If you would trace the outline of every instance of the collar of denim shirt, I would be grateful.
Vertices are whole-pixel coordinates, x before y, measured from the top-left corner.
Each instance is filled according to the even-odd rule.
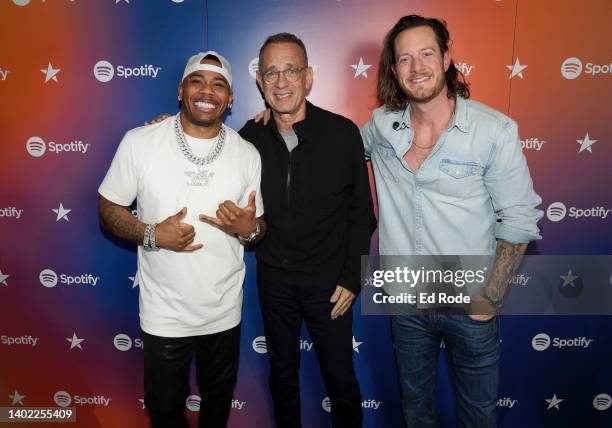
[[[385,129],[393,128],[393,132],[387,133],[387,140],[400,158],[407,152],[412,143],[414,132],[411,126],[411,106],[409,103],[397,121],[397,116],[398,112],[387,117],[388,123],[382,127]],[[455,111],[452,124],[449,128],[449,130],[455,127],[463,133],[469,132],[469,122],[467,102],[464,98],[457,96],[455,106]],[[392,125],[399,124],[397,129]]]
[[[468,119],[468,110],[466,104],[466,100],[458,95],[456,99],[454,116],[453,117],[453,122],[450,128],[457,127],[461,131],[465,133],[469,132]],[[409,102],[402,114],[400,124],[400,128],[411,128],[411,106]]]

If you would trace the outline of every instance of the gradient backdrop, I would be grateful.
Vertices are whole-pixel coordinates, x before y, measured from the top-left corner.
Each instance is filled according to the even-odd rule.
[[[69,401],[76,407],[79,427],[145,427],[148,421],[143,406],[142,352],[138,319],[138,289],[134,248],[103,234],[97,222],[97,190],[123,133],[162,113],[176,111],[176,89],[187,57],[199,51],[214,48],[233,63],[235,103],[225,122],[236,130],[264,106],[252,75],[259,47],[268,34],[284,31],[294,32],[305,41],[316,78],[309,100],[363,124],[377,105],[375,91],[378,59],[384,34],[401,15],[416,13],[445,18],[454,41],[452,57],[471,82],[473,97],[517,119],[533,179],[547,215],[540,223],[544,239],[529,249],[534,254],[612,254],[611,216],[572,217],[573,209],[612,208],[610,161],[612,156],[610,26],[612,11],[609,0],[574,1],[480,0],[465,1],[261,0],[256,2],[229,0],[2,0],[0,7],[0,97],[2,101],[0,161],[0,406],[52,406]],[[499,417],[501,427],[612,427],[612,317],[516,316],[502,319],[502,360]],[[359,304],[355,305],[355,364],[362,389],[365,427],[401,427],[400,401],[387,316],[359,316]],[[239,380],[230,427],[272,427],[270,396],[267,387],[267,360],[255,286],[254,256],[248,253]],[[329,426],[328,405],[312,345],[304,330],[301,373],[304,427]],[[454,412],[448,374],[442,365],[437,379],[441,426],[454,426]],[[195,384],[187,404],[189,417],[195,421],[200,397]],[[531,341],[542,332],[553,340],[549,349],[538,351]],[[554,346],[555,339],[564,340],[571,346]],[[111,63],[114,74],[97,66]]]

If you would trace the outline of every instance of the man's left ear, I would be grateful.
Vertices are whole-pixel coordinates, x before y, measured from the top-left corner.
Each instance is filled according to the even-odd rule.
[[[233,94],[230,93],[229,97],[228,108],[229,109],[231,109],[233,104]]]
[[[314,72],[312,67],[310,66],[308,66],[306,70],[306,82],[308,90],[309,90],[312,88],[314,77]]]
[[[449,51],[447,50],[444,54],[443,59],[444,63],[444,67],[445,71],[447,71],[450,65],[451,61],[451,56]]]

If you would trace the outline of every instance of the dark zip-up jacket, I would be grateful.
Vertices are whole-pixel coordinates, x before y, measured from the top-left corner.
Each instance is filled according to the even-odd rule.
[[[256,250],[259,271],[264,278],[302,284],[317,283],[339,284],[357,294],[360,289],[360,256],[368,254],[370,239],[376,223],[374,215],[362,140],[357,126],[348,119],[315,106],[307,102],[306,118],[292,126],[298,138],[298,146],[290,153],[272,118],[265,126],[250,119],[240,131],[240,135],[258,149],[262,163],[261,190],[268,229],[267,234]]]

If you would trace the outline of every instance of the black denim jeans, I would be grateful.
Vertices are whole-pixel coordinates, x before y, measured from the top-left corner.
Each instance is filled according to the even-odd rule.
[[[275,420],[278,428],[290,428],[301,427],[300,391],[299,384],[300,351],[300,334],[302,321],[305,321],[316,352],[323,379],[330,399],[332,426],[336,428],[342,427],[353,428],[362,426],[362,407],[359,385],[354,373],[352,335],[352,310],[350,309],[342,316],[331,320],[331,311],[334,305],[329,301],[335,289],[336,284],[317,284],[299,285],[263,279],[260,275],[258,279],[259,294],[268,354],[270,361],[270,387],[273,400]]]
[[[178,428],[189,427],[185,414],[186,399],[190,394],[189,377],[192,360],[195,359],[197,385],[203,398],[201,402],[198,427],[225,427],[230,413],[234,387],[236,383],[240,342],[240,325],[229,330],[209,335],[173,338],[155,336],[143,332],[144,356],[145,405],[148,410],[153,428]]]

